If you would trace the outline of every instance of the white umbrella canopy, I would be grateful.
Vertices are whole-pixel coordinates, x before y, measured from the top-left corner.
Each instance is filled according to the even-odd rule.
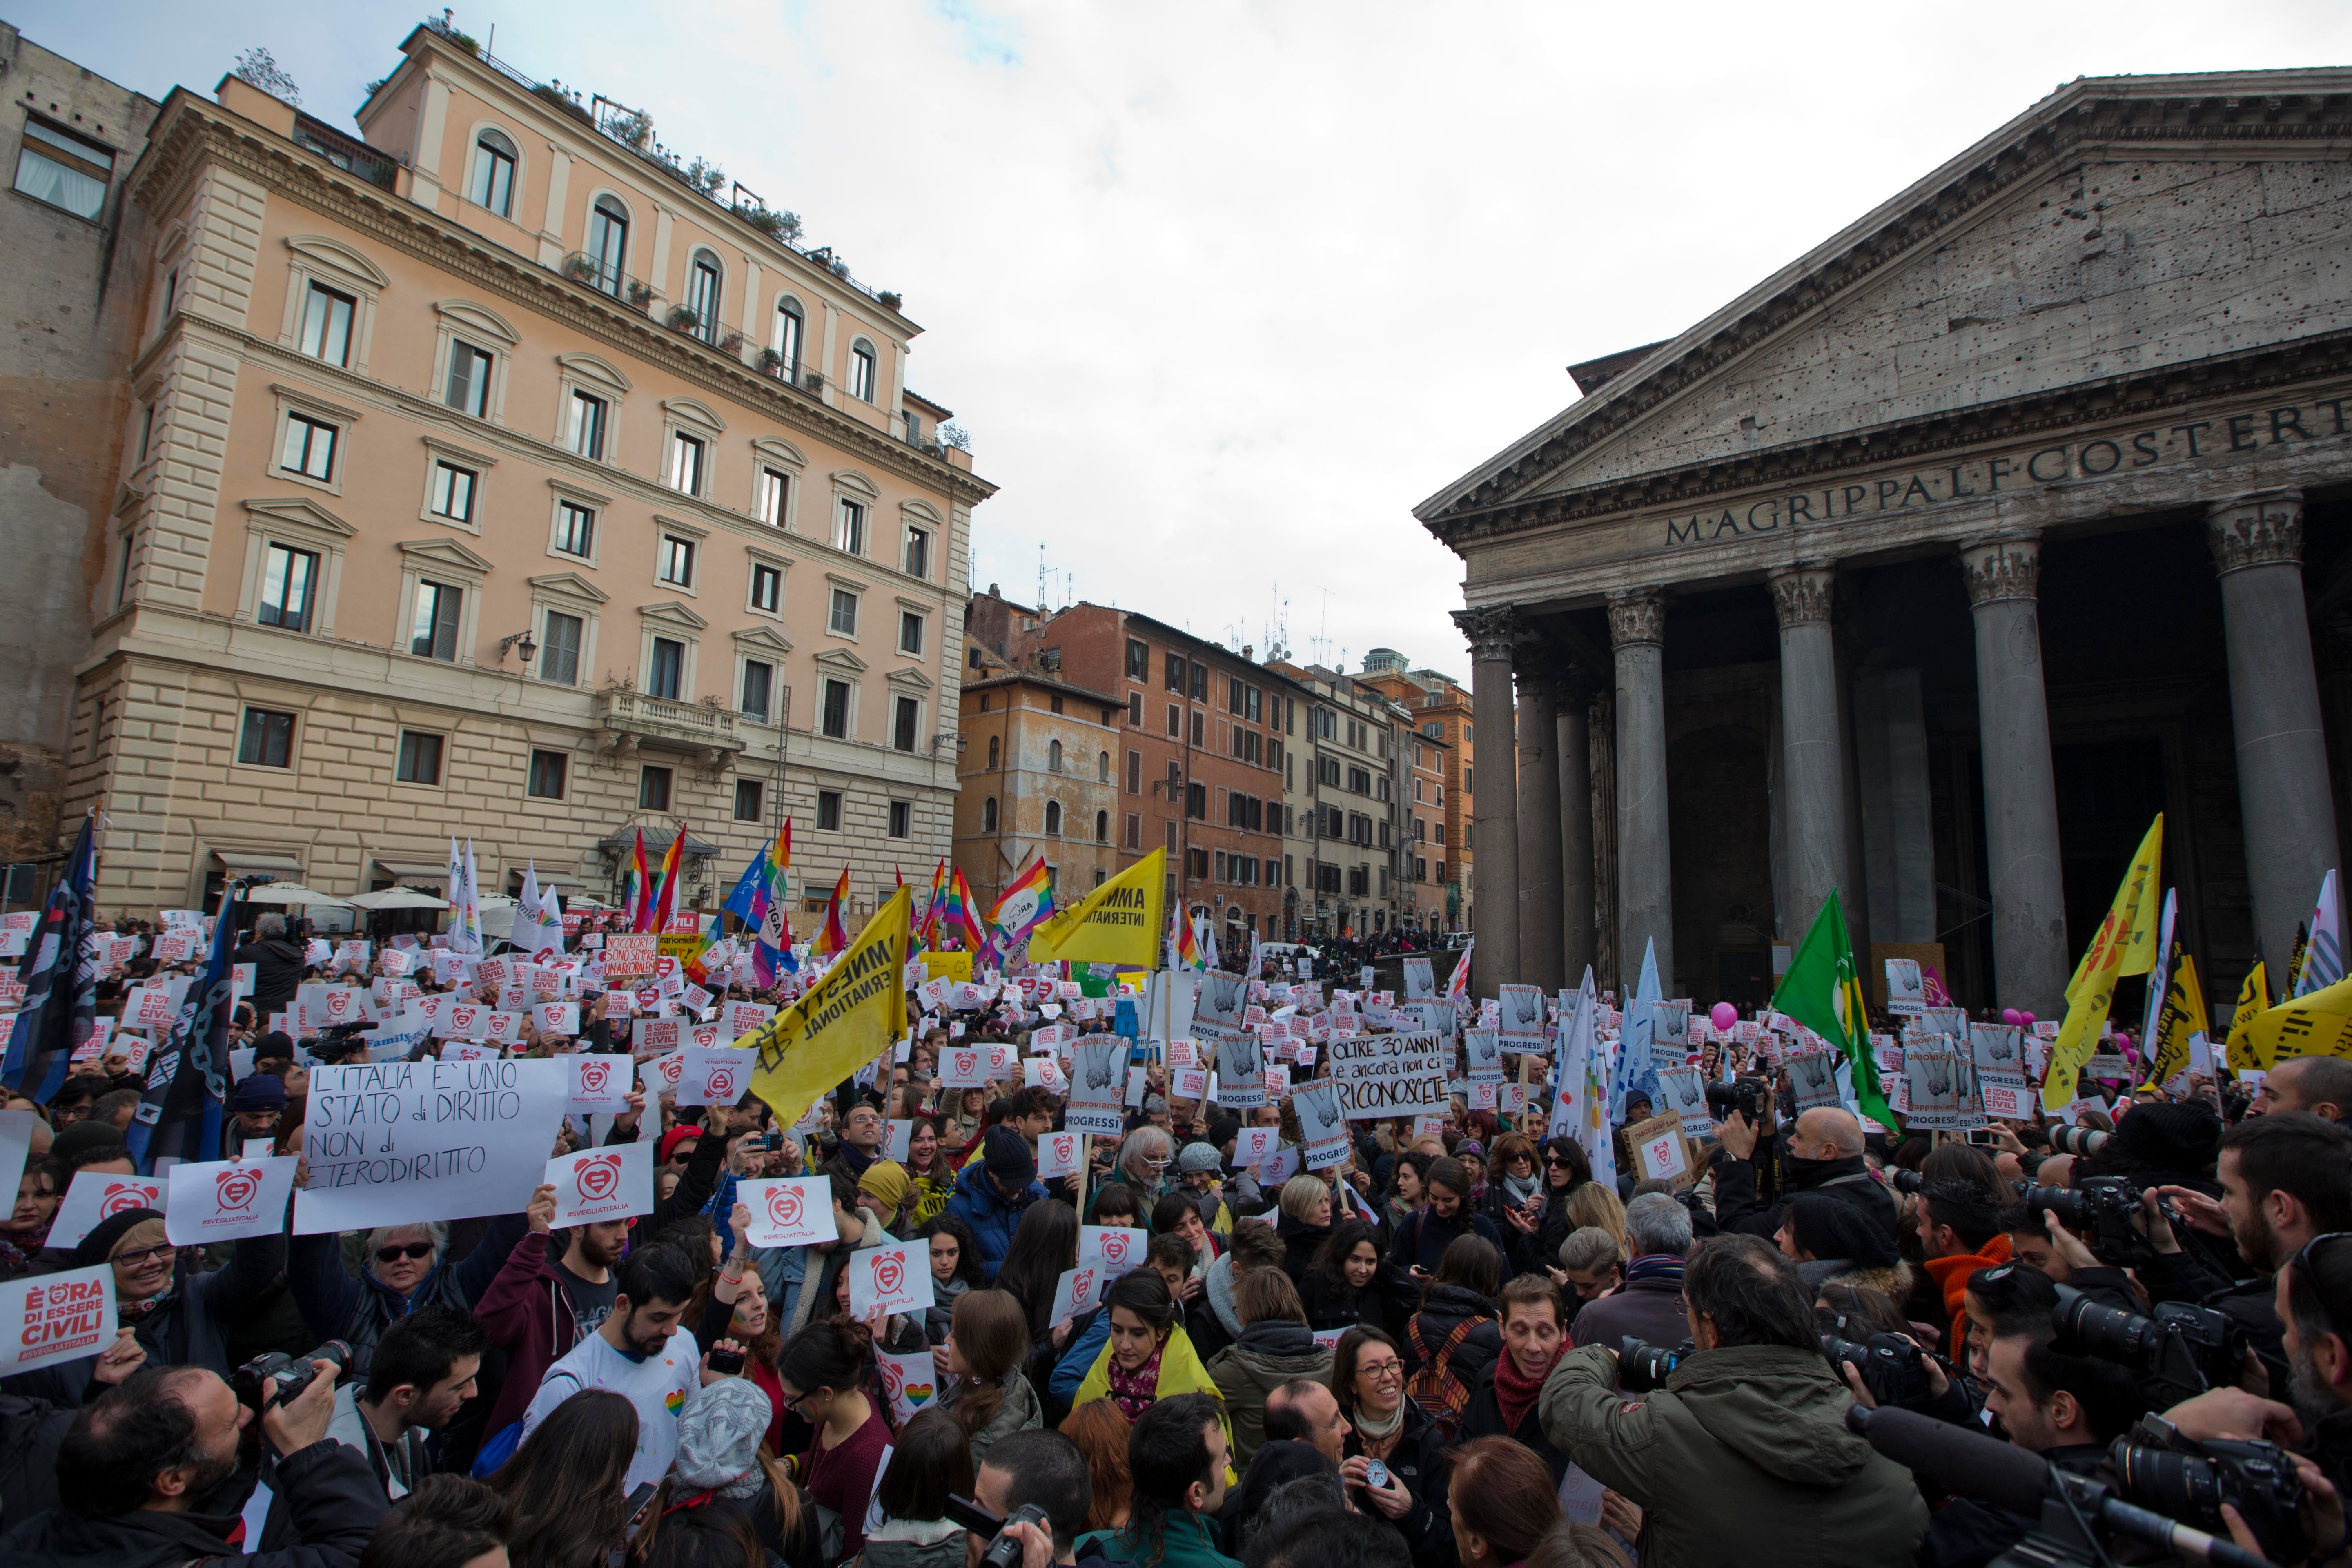
[[[356,895],[346,900],[352,907],[372,910],[446,910],[451,907],[446,900],[405,887],[395,887]]]
[[[313,890],[294,882],[279,881],[250,887],[242,896],[243,901],[256,903],[349,907],[350,900]]]

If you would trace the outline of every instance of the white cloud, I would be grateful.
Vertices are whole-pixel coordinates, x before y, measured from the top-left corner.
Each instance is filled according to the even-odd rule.
[[[1000,495],[978,512],[976,581],[1033,595],[1040,545],[1078,594],[1260,646],[1278,582],[1301,656],[1328,616],[1328,658],[1387,644],[1466,678],[1468,662],[1445,613],[1459,604],[1460,564],[1410,518],[1411,506],[1572,400],[1566,363],[1673,334],[2074,75],[2284,66],[2343,58],[2352,21],[2334,5],[2139,4],[1969,6],[1317,3],[1146,5],[1067,0],[625,6],[541,1],[457,15],[518,68],[647,108],[665,143],[716,161],[848,259],[868,284],[899,290],[920,323],[909,384],[956,409]],[[238,47],[265,43],[304,85],[310,110],[341,121],[363,82],[385,72],[415,13],[390,5],[294,9],[37,0],[16,16],[30,37],[156,95],[176,79],[206,90]]]

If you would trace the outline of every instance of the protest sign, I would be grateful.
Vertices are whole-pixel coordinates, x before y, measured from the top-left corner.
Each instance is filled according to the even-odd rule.
[[[1691,1167],[1680,1117],[1671,1112],[1624,1128],[1628,1145],[1633,1151],[1643,1179],[1669,1181],[1678,1190],[1696,1184],[1696,1176]]]
[[[0,1191],[14,1193],[20,1184],[22,1174],[27,1163],[36,1115],[32,1110],[0,1110]]]
[[[1079,1164],[1081,1133],[1065,1131],[1046,1133],[1039,1139],[1037,1148],[1037,1177],[1041,1180],[1075,1175]]]
[[[1280,1145],[1280,1129],[1261,1127],[1241,1129],[1235,1135],[1234,1160],[1236,1166],[1259,1164]]]
[[[1123,1104],[1128,1107],[1139,1109],[1142,1105],[1149,1085],[1149,1068],[1138,1066],[1129,1068],[1128,1075],[1128,1086]]]
[[[1343,1119],[1368,1120],[1429,1113],[1443,1114],[1449,1107],[1444,1085],[1449,1055],[1433,1034],[1408,1034],[1358,1037],[1331,1043],[1330,1068]]]
[[[578,1004],[571,1002],[551,1002],[538,1004],[533,1010],[533,1023],[541,1035],[576,1037],[582,1033]]]
[[[895,1420],[901,1426],[921,1409],[932,1402],[939,1387],[935,1363],[929,1349],[903,1356],[886,1352],[877,1345],[873,1352]]]
[[[1503,1079],[1502,1047],[1501,1037],[1492,1031],[1475,1029],[1466,1031],[1464,1036],[1467,1079],[1474,1084],[1499,1084]]]
[[[538,1183],[570,1097],[571,1075],[564,1062],[546,1059],[400,1062],[312,1068],[304,1131],[308,1182],[296,1198],[294,1235],[516,1213]]]
[[[1080,1313],[1093,1310],[1109,1285],[1127,1270],[1113,1271],[1098,1264],[1083,1264],[1061,1274],[1057,1280],[1049,1329],[1071,1321]]]
[[[1979,1121],[1973,1089],[1971,1063],[1962,1056],[1954,1039],[1942,1035],[1915,1036],[1905,1043],[1905,1069],[1909,1095],[1906,1127],[1926,1131],[1958,1131]]]
[[[1266,1104],[1260,1045],[1255,1037],[1241,1031],[1217,1028],[1196,1022],[1195,1030],[1202,1045],[1213,1050],[1214,1069],[1217,1077],[1216,1103],[1234,1109],[1254,1109]]]
[[[1547,1040],[1545,996],[1540,987],[1531,985],[1506,984],[1499,986],[1498,1025],[1501,1051],[1508,1053],[1539,1052],[1544,1049]]]
[[[614,933],[609,936],[604,948],[604,970],[608,982],[629,978],[649,977],[656,974],[659,956],[658,937],[656,933]]]
[[[1031,1057],[1022,1061],[1024,1085],[1042,1088],[1057,1094],[1066,1093],[1067,1080],[1057,1063],[1049,1058]]]
[[[287,1204],[299,1160],[290,1156],[209,1163],[179,1163],[166,1172],[168,1206],[166,1210],[167,1238],[175,1245],[186,1246],[278,1234],[283,1229]]]
[[[88,1268],[32,1276],[0,1284],[0,1373],[12,1373],[99,1354],[116,1341],[117,1311],[112,1266],[103,1263]]]
[[[725,1005],[720,1013],[724,1038],[731,1039],[756,1033],[776,1012],[772,1005],[754,1002],[730,1001]]]
[[[1081,1225],[1077,1256],[1078,1264],[1099,1263],[1113,1278],[1142,1264],[1149,1242],[1148,1232],[1139,1228]]]
[[[738,1201],[748,1206],[752,1217],[745,1239],[752,1247],[763,1247],[832,1243],[840,1238],[833,1215],[831,1178],[826,1175],[747,1181],[738,1184]]]
[[[1402,961],[1402,995],[1408,1001],[1434,1000],[1438,995],[1431,958],[1426,955],[1408,955]],[[1368,968],[1366,974],[1366,985],[1370,984],[1370,972]]]
[[[847,1262],[851,1314],[862,1320],[878,1311],[898,1313],[929,1309],[935,1301],[926,1247],[919,1260],[909,1245],[857,1249]]]
[[[754,1058],[750,1051],[726,1046],[698,1045],[685,1047],[675,1101],[680,1108],[709,1105],[734,1106],[747,1089]]]
[[[1349,1156],[1350,1142],[1336,1085],[1328,1080],[1319,1080],[1300,1086],[1293,1094],[1291,1102],[1302,1136],[1301,1152],[1306,1169],[1321,1170],[1341,1163]]]
[[[1969,1026],[1969,1047],[1982,1108],[1986,1117],[2005,1120],[2029,1120],[2033,1113],[2033,1100],[2025,1077],[2021,1026],[1972,1022]]]
[[[1326,1351],[1335,1351],[1339,1340],[1347,1331],[1343,1329],[1312,1331],[1313,1340],[1318,1348]]]
[[[1927,1004],[1922,966],[1914,959],[1888,958],[1884,961],[1885,980],[1886,1000],[1884,1011],[1891,1017],[1919,1017],[1924,1016]]]
[[[1069,1103],[1066,1110],[1065,1127],[1071,1131],[1116,1137],[1124,1131],[1121,1090],[1125,1086],[1129,1050],[1126,1037],[1114,1035],[1084,1037],[1074,1044],[1070,1075]]]
[[[1197,1102],[1208,1096],[1209,1074],[1204,1068],[1177,1068],[1169,1075],[1171,1092],[1174,1097]]]
[[[165,1178],[110,1174],[86,1169],[76,1172],[65,1197],[56,1212],[47,1245],[54,1248],[71,1248],[101,1221],[117,1213],[143,1208],[167,1212],[168,1196]]]
[[[546,1163],[543,1183],[554,1186],[557,1207],[551,1225],[558,1229],[650,1213],[654,1206],[653,1161],[654,1146],[645,1140],[554,1157]]]
[[[1678,1115],[1684,1131],[1696,1138],[1711,1135],[1716,1128],[1705,1094],[1706,1087],[1700,1068],[1693,1065],[1662,1068],[1657,1075],[1660,1090],[1659,1110]]]
[[[908,1159],[913,1124],[912,1119],[903,1120],[890,1120],[886,1122],[886,1138],[884,1158],[903,1163]]]
[[[937,1068],[942,1088],[950,1089],[984,1088],[989,1085],[988,1054],[983,1047],[950,1047],[940,1051]]]
[[[1841,1103],[1834,1070],[1839,1058],[1832,1052],[1809,1050],[1790,1053],[1786,1059],[1787,1075],[1798,1111],[1822,1107],[1836,1106]]]

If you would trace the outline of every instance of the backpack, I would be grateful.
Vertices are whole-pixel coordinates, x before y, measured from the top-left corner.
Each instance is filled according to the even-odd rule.
[[[1407,1323],[1407,1337],[1420,1364],[1405,1384],[1405,1394],[1433,1421],[1442,1441],[1451,1441],[1457,1434],[1472,1394],[1471,1388],[1451,1368],[1452,1354],[1476,1327],[1495,1321],[1483,1315],[1467,1318],[1452,1331],[1433,1356],[1421,1334],[1421,1314],[1415,1313]]]

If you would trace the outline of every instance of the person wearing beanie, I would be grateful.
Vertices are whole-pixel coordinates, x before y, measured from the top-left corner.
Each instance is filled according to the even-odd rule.
[[[1817,1192],[1797,1194],[1786,1206],[1776,1239],[1781,1252],[1795,1261],[1809,1289],[1833,1279],[1879,1289],[1897,1302],[1906,1298],[1911,1279],[1893,1240],[1859,1209]]]
[[[1037,1166],[1025,1140],[1013,1127],[991,1126],[982,1142],[981,1157],[967,1163],[959,1177],[947,1210],[971,1229],[978,1247],[982,1270],[992,1284],[1024,1210],[1045,1194],[1035,1178]]]
[[[284,1267],[286,1246],[282,1233],[234,1242],[228,1264],[222,1268],[201,1272],[187,1260],[201,1257],[192,1250],[184,1255],[168,1240],[163,1212],[143,1207],[120,1211],[102,1219],[63,1257],[63,1267],[76,1269],[110,1264],[117,1302],[118,1326],[130,1331],[147,1362],[161,1366],[199,1366],[227,1378],[232,1368],[222,1329],[226,1319],[271,1283]],[[7,1391],[71,1406],[81,1405],[93,1382],[115,1383],[139,1364],[135,1354],[125,1361],[111,1352],[96,1363],[87,1359],[57,1363],[0,1380]]]
[[[857,1183],[861,1207],[867,1209],[880,1226],[895,1237],[901,1235],[904,1207],[912,1184],[903,1166],[893,1161],[879,1158],[869,1163]]]
[[[274,1138],[277,1124],[290,1101],[284,1083],[277,1078],[256,1072],[237,1083],[228,1098],[225,1108],[232,1118],[232,1128],[224,1130],[224,1152],[241,1152],[241,1140]]]
[[[2219,1114],[2204,1100],[2134,1102],[2119,1120],[2108,1144],[2080,1163],[2076,1178],[2105,1173],[2146,1174],[2146,1184],[2193,1184],[2201,1188],[2211,1181],[2222,1131]]]

